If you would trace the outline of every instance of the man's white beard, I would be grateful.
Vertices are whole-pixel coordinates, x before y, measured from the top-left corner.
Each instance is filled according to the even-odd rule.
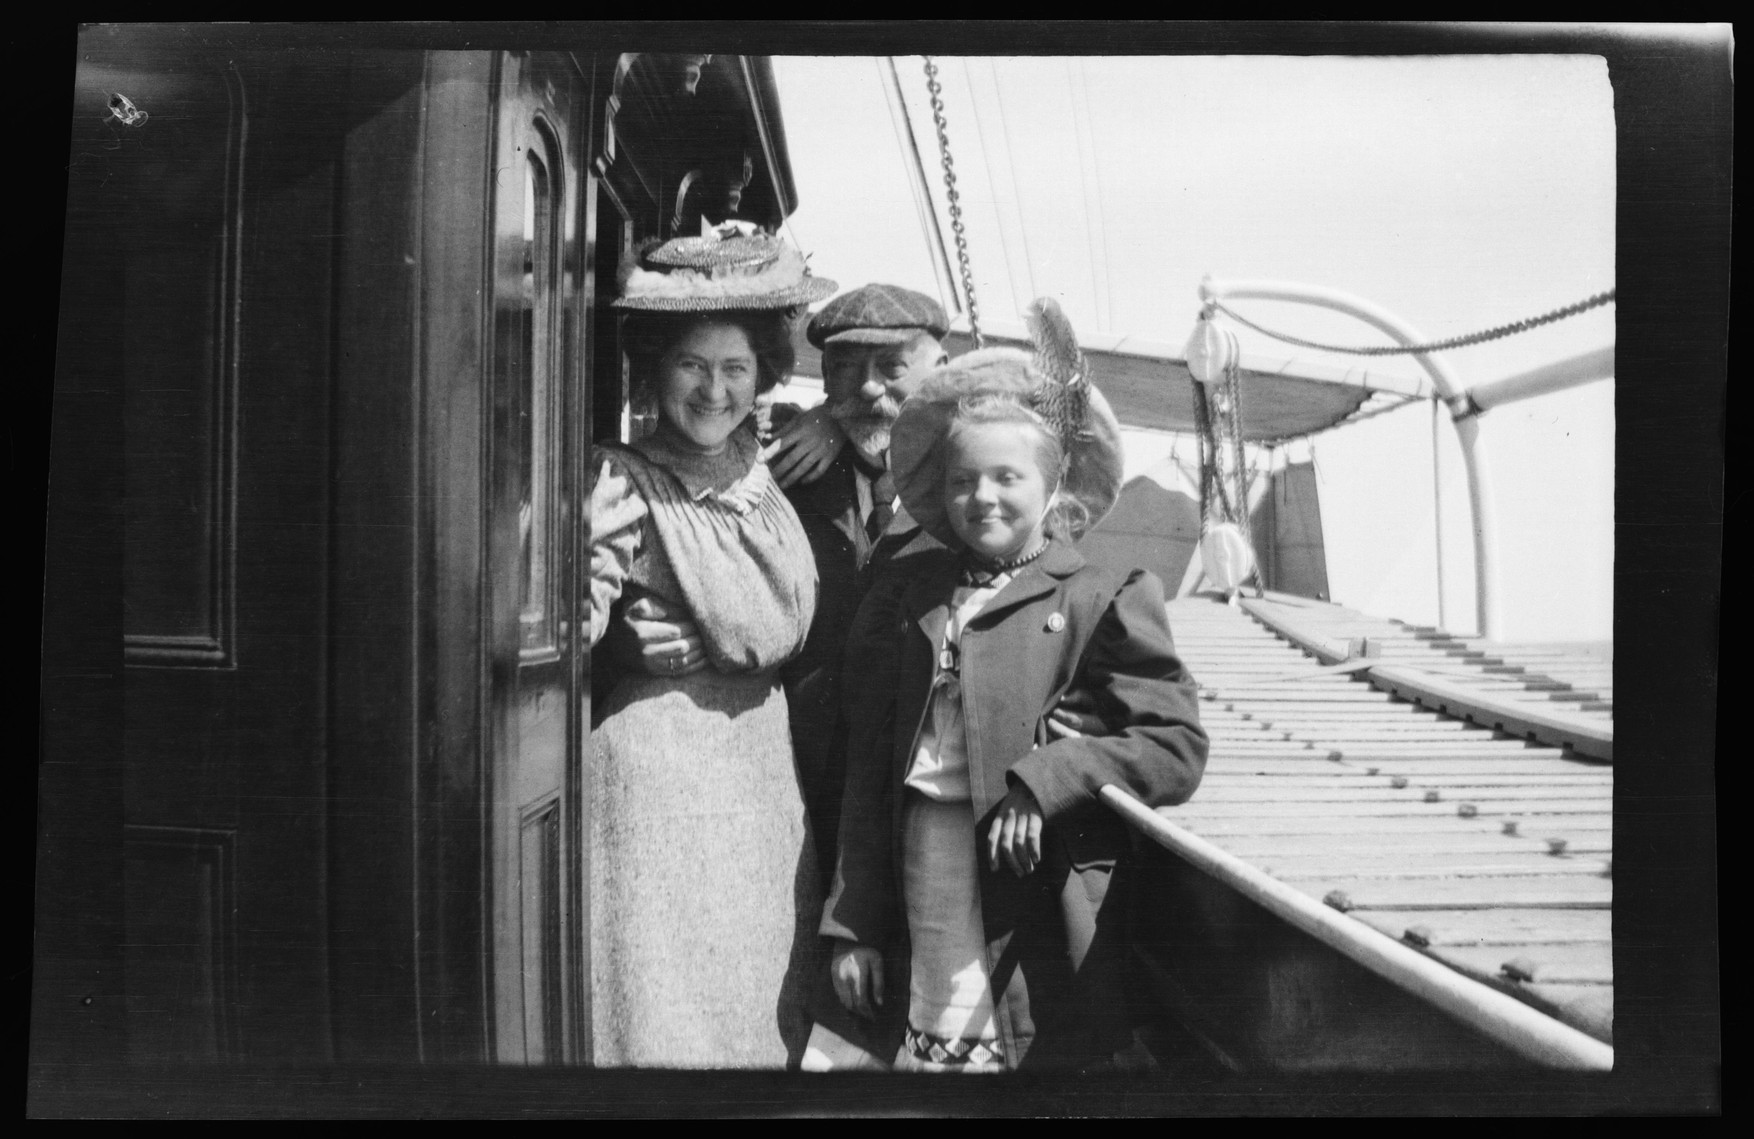
[[[850,442],[868,463],[878,466],[884,465],[891,440],[891,433],[889,427],[879,427],[860,424],[852,426],[843,425],[843,429],[847,430]]]

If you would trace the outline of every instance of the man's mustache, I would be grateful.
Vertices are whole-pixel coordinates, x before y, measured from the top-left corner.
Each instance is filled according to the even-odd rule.
[[[830,404],[827,409],[829,416],[838,422],[853,421],[863,421],[891,423],[899,416],[900,408],[898,402],[887,394],[872,402],[857,396],[852,396]]]

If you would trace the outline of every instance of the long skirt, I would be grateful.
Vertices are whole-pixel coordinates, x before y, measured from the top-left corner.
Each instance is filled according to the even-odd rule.
[[[627,678],[616,688],[593,739],[591,771],[590,903],[594,1056],[597,1065],[680,1068],[795,1068],[802,1057],[818,995],[828,991],[826,956],[816,930],[822,903],[818,866],[792,754],[784,693],[774,676],[729,676],[706,669],[680,678]]]
[[[942,803],[909,789],[903,806],[903,891],[911,948],[909,1011],[904,1043],[895,1063],[897,1070],[923,1072],[999,1072],[1006,1067],[999,1042],[989,975],[979,887],[978,844],[972,807],[968,802]]]

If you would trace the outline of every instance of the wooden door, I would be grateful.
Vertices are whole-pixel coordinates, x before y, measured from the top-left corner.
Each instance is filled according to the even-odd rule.
[[[284,69],[240,53],[233,57],[135,39],[117,28],[82,33],[68,217],[68,297],[95,317],[62,341],[62,374],[107,389],[121,416],[121,631],[123,764],[102,777],[120,790],[121,989],[127,1056],[145,1062],[327,1057],[324,734],[326,706],[323,641],[327,522],[329,245],[306,236],[330,229],[332,171],[322,165],[322,129],[287,130],[288,121],[332,122],[328,84],[290,82]],[[75,447],[83,425],[57,423]]]
[[[588,663],[579,611],[585,326],[588,297],[577,125],[584,104],[576,71],[568,56],[510,53],[501,62],[492,183],[492,397],[487,524],[488,657],[492,776],[490,833],[494,1052],[504,1062],[567,1063],[587,1054],[581,893],[580,770]]]

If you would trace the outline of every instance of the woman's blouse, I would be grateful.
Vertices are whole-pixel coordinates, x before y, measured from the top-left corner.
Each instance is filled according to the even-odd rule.
[[[698,627],[708,659],[722,673],[770,671],[802,650],[815,608],[818,581],[812,551],[797,515],[772,477],[754,434],[745,426],[733,433],[721,454],[707,457],[675,445],[662,425],[657,433],[626,448],[603,448],[590,495],[592,536],[591,637],[594,645],[606,632],[614,604],[621,598],[645,594],[687,609]]]
[[[930,699],[915,745],[904,784],[939,802],[965,802],[971,799],[966,740],[966,727],[960,681],[960,640],[965,627],[1011,579],[1011,574],[1000,574],[982,587],[957,587],[951,598],[951,612],[938,653]]]

